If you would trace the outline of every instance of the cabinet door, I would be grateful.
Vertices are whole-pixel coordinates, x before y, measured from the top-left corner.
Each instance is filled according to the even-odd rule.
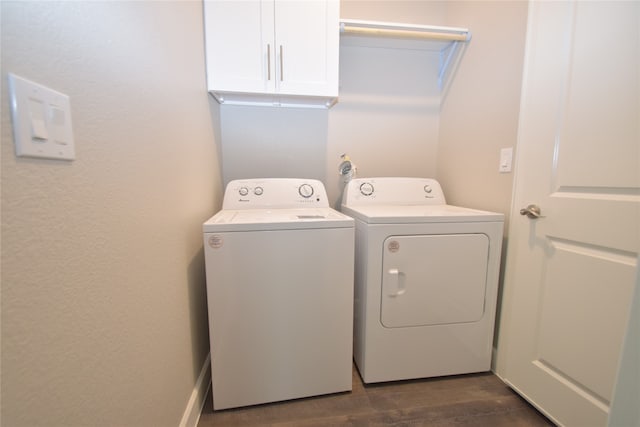
[[[277,92],[281,95],[338,96],[339,22],[339,2],[335,0],[312,0],[306,1],[276,0],[275,5],[275,28],[277,83]]]
[[[245,1],[211,0],[205,2],[206,44],[208,89],[212,91],[233,92],[273,93],[275,89],[274,38],[273,0],[249,0]]]

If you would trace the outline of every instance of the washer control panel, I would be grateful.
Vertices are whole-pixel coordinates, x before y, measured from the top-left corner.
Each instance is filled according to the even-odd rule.
[[[392,204],[397,205],[427,205],[446,204],[445,197],[439,184],[435,179],[421,178],[378,177],[380,178],[361,178],[350,181],[345,189],[342,204],[346,206],[363,205],[388,205]]]
[[[311,207],[329,207],[328,199],[324,185],[320,181],[311,179],[281,178],[270,178],[268,179],[257,179],[235,180],[229,182],[226,187],[223,203],[223,209],[251,209]]]

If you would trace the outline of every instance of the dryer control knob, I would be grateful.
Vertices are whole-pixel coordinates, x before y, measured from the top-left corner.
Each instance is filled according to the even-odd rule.
[[[309,184],[303,184],[299,187],[298,191],[301,196],[305,198],[309,198],[310,197],[314,194],[314,190],[312,186]]]
[[[360,184],[360,190],[361,194],[365,196],[369,196],[373,194],[374,190],[374,188],[372,184],[368,182],[367,182]]]
[[[430,185],[429,186],[428,184],[424,186],[424,191],[428,194],[430,194],[433,190]]]
[[[258,186],[254,188],[254,194],[258,196],[262,195],[263,193],[263,188]]]
[[[247,196],[249,192],[248,188],[246,187],[241,187],[239,190],[240,197],[241,196]]]

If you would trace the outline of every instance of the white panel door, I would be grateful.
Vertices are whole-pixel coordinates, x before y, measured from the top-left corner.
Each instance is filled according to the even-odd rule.
[[[515,389],[561,426],[606,426],[624,333],[627,327],[640,243],[640,66],[640,2],[533,2],[530,6],[529,25],[518,144],[518,160],[499,345],[497,372]],[[536,219],[518,215],[520,209],[537,204],[542,216]]]

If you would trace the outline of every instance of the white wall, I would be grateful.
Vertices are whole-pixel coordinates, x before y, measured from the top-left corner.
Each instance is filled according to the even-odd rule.
[[[440,97],[436,79],[437,55],[424,50],[388,48],[385,43],[359,43],[342,36],[340,51],[340,100],[329,113],[329,139],[327,145],[326,184],[330,199],[339,205],[342,193],[343,185],[337,172],[341,154],[347,153],[358,167],[358,177],[387,176],[435,177],[439,126],[439,107]],[[440,24],[444,22],[446,3],[439,1],[387,1],[341,0],[341,18],[421,24]]]
[[[450,2],[446,0],[345,0],[341,0],[341,18],[348,19],[356,19],[405,23],[420,24],[442,25],[446,15],[446,11]]]
[[[497,176],[497,148],[509,142],[515,125],[514,97],[519,96],[519,85],[502,81],[520,77],[517,68],[504,68],[500,61],[522,60],[517,44],[503,52],[485,38],[508,44],[508,39],[525,35],[519,7],[508,2],[366,1],[342,0],[342,17],[403,22],[469,26],[475,36],[440,114],[436,109],[433,82],[422,78],[433,71],[434,62],[421,52],[344,45],[341,55],[341,101],[330,111],[233,107],[220,107],[206,94],[201,2],[1,2],[2,80],[1,214],[2,224],[2,423],[8,426],[65,425],[175,426],[179,421],[208,350],[201,224],[219,207],[223,179],[256,176],[306,176],[325,180],[333,203],[341,197],[337,169],[340,153],[350,153],[363,175],[435,176],[443,181],[450,201],[475,205],[478,197],[493,201],[485,207],[500,210],[511,198],[510,177]],[[74,162],[14,158],[5,76],[9,71],[70,95],[77,157]],[[478,155],[491,165],[480,169],[466,167]],[[477,130],[472,139],[463,132],[466,126]]]
[[[437,64],[433,57],[423,51],[353,46],[342,43],[340,57],[340,99],[338,104],[328,111],[282,108],[244,107],[221,106],[222,145],[224,181],[239,178],[266,177],[303,177],[319,179],[326,183],[330,201],[335,205],[340,200],[342,188],[337,171],[341,154],[348,153],[360,168],[360,176],[392,175],[419,176],[434,176],[437,153],[439,97],[435,82],[433,69]],[[444,2],[389,2],[347,1],[341,2],[341,17],[406,22],[431,22],[443,19]]]
[[[440,95],[437,83],[437,53],[421,50],[410,50],[379,47],[367,47],[351,44],[348,39],[343,39],[340,50],[340,101],[331,110],[329,116],[329,138],[327,143],[326,184],[330,198],[336,202],[340,199],[343,185],[338,174],[341,153],[347,153],[358,167],[358,177],[387,176],[435,176],[438,140]]]
[[[300,177],[324,180],[325,176],[328,113],[326,109],[259,107],[221,105],[220,109],[223,168],[225,183],[232,179],[276,177]]]
[[[513,173],[503,174],[498,172],[500,148],[513,146],[515,155],[527,19],[527,1],[455,1],[449,3],[447,9],[447,25],[471,28],[473,37],[466,50],[443,102],[440,125],[437,178],[441,182],[449,203],[464,205],[475,208],[501,212],[508,216],[510,210]]]
[[[201,4],[197,2],[25,2],[1,1],[2,81],[2,206],[2,395],[1,422],[7,426],[177,426],[208,352],[208,338],[201,224],[218,208],[222,189],[214,126],[217,106],[206,94]],[[7,92],[8,71],[70,95],[77,159],[72,162],[18,158],[14,156]]]
[[[508,213],[511,199],[512,174],[497,173],[499,148],[515,145],[526,20],[526,2],[367,1],[341,0],[341,18],[469,27],[473,36],[443,101],[436,83],[437,55],[423,50],[391,48],[373,44],[366,46],[342,36],[340,56],[340,101],[327,112],[282,108],[238,107],[222,106],[221,115],[224,182],[238,178],[265,177],[304,177],[320,179],[325,183],[330,199],[335,207],[339,202],[343,188],[337,170],[341,154],[347,153],[359,168],[359,176],[411,176],[434,177],[442,181],[449,202]]]

